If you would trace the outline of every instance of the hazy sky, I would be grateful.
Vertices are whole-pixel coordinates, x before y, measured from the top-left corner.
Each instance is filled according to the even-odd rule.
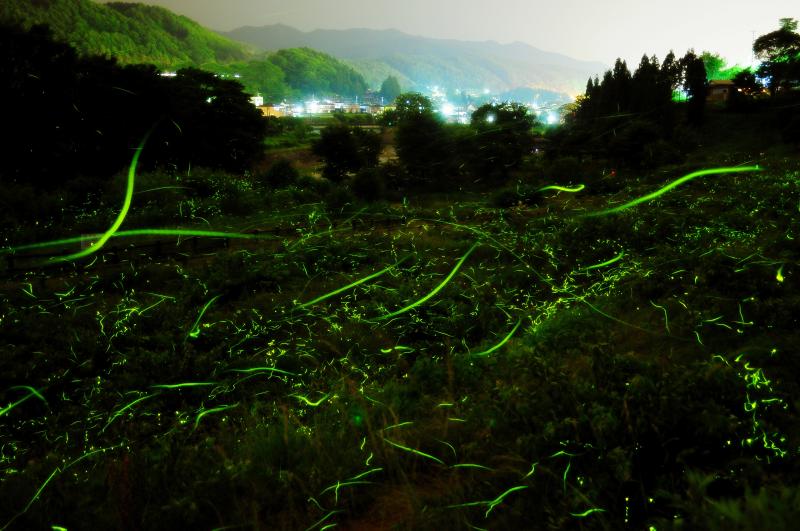
[[[217,30],[229,30],[244,25],[256,26],[283,23],[302,30],[364,28],[382,29],[393,28],[416,35],[467,40],[495,40],[503,43],[521,41],[545,50],[562,53],[578,59],[594,60],[609,64],[619,55],[637,65],[642,53],[655,54],[662,58],[670,48],[682,55],[688,48],[718,52],[731,62],[750,63],[752,38],[778,28],[778,19],[783,17],[800,18],[800,2],[796,0],[681,0],[663,1],[641,0],[285,0],[147,0],[143,3],[161,5]]]

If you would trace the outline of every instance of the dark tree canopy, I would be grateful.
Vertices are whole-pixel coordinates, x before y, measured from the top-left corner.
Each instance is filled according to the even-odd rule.
[[[377,164],[381,146],[380,137],[376,134],[357,127],[351,127],[345,124],[337,123],[327,127],[322,131],[321,136],[313,145],[313,152],[324,160],[325,164],[323,175],[332,181],[340,183],[348,174],[357,172],[363,168],[373,167]]]
[[[3,119],[7,130],[4,160],[0,168],[0,179],[24,182],[41,186],[53,186],[79,175],[106,179],[129,163],[132,149],[155,126],[142,158],[142,167],[159,165],[177,169],[201,166],[239,171],[247,169],[260,154],[265,122],[238,83],[219,79],[211,74],[197,70],[182,70],[173,78],[160,76],[153,66],[119,66],[112,60],[94,57],[80,57],[67,45],[53,41],[48,30],[39,26],[29,31],[3,26],[0,30],[0,98],[6,103]]]
[[[531,152],[533,145],[532,129],[537,123],[526,106],[518,103],[500,103],[498,104],[486,104],[477,109],[472,115],[471,128],[474,132],[470,157],[474,173],[478,176],[493,178],[506,178],[512,170],[519,167],[524,157]]]
[[[762,77],[768,78],[770,90],[773,95],[782,87],[788,88],[800,84],[800,36],[797,32],[798,23],[795,19],[785,18],[780,20],[781,27],[777,30],[761,36],[754,42],[753,50],[757,57],[763,61],[758,73]]]

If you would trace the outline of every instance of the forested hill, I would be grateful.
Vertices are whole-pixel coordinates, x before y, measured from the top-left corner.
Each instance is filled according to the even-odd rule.
[[[0,22],[28,27],[38,24],[48,25],[57,39],[67,42],[83,54],[100,54],[115,57],[122,63],[150,63],[165,68],[174,68],[211,62],[226,63],[248,59],[251,54],[245,45],[230,40],[201,26],[190,19],[175,14],[163,8],[133,3],[114,3],[100,4],[87,0],[1,0],[0,5]]]
[[[189,66],[198,67],[218,74],[235,75],[249,93],[259,93],[271,101],[315,95],[321,97],[330,95],[359,96],[368,88],[364,78],[351,67],[328,55],[307,48],[287,49],[268,54],[258,53],[244,44],[236,42],[203,27],[192,20],[163,8],[134,3],[96,3],[89,0],[0,0],[0,22],[26,28],[40,24],[48,25],[56,39],[70,44],[83,55],[103,55],[113,57],[123,64],[145,63],[172,70]]]

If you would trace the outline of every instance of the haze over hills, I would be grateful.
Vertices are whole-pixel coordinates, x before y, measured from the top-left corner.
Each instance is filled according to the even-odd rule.
[[[353,68],[326,54],[309,49],[283,49],[276,53],[264,54],[247,45],[229,39],[202,26],[190,19],[176,14],[164,8],[135,3],[98,3],[87,0],[1,0],[0,5],[0,22],[28,28],[40,24],[48,25],[57,40],[69,43],[81,54],[110,56],[123,64],[149,63],[168,71],[191,66],[220,74],[236,76],[248,92],[261,94],[271,100],[303,97],[310,94],[327,95],[360,96],[367,88],[365,81]]]
[[[260,27],[245,26],[222,34],[235,40],[266,50],[304,46],[319,50],[350,62],[365,78],[371,86],[378,86],[388,74],[397,76],[405,88],[419,89],[435,86],[451,89],[490,89],[494,94],[522,87],[538,88],[574,95],[583,91],[588,77],[600,74],[608,67],[600,63],[581,61],[559,54],[544,51],[523,43],[501,44],[493,41],[481,42],[449,40],[414,36],[395,30],[373,30],[367,29],[302,31],[280,24]]]

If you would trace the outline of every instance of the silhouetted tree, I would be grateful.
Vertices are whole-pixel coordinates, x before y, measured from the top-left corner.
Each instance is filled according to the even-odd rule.
[[[431,100],[418,93],[403,93],[395,99],[395,117],[397,126],[396,135],[396,149],[401,162],[409,173],[417,180],[432,185],[436,177],[440,177],[449,169],[452,159],[452,146],[448,145],[447,135],[444,126],[435,113]]]
[[[526,106],[518,103],[502,103],[500,104],[486,104],[477,109],[472,115],[471,128],[474,132],[473,147],[470,155],[471,165],[476,176],[505,179],[511,170],[518,168],[526,155],[530,154],[533,144],[532,130],[536,122]]]
[[[760,77],[768,78],[770,91],[774,95],[781,86],[787,86],[800,82],[800,36],[797,32],[798,22],[791,18],[784,18],[779,20],[781,27],[777,30],[761,36],[754,42],[753,50],[757,57],[763,61],[758,73]]]
[[[324,159],[325,164],[323,175],[331,181],[340,182],[350,173],[354,173],[364,168],[375,166],[378,160],[381,144],[380,138],[377,134],[369,132],[357,127],[351,127],[345,124],[338,123],[327,127],[322,131],[320,138],[313,144],[313,152]]]
[[[681,60],[684,71],[684,88],[687,93],[689,98],[688,105],[688,120],[690,124],[697,125],[703,122],[707,93],[707,76],[703,60],[690,50]]]

